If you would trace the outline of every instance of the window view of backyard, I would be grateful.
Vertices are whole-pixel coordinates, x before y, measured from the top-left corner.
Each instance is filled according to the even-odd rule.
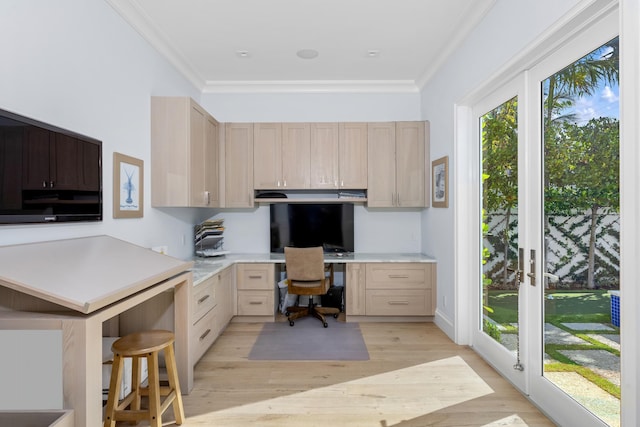
[[[616,38],[542,81],[543,155],[544,254],[539,255],[545,278],[539,282],[544,286],[544,376],[609,425],[619,426],[620,401],[619,278],[619,173],[618,42]],[[483,224],[483,331],[512,351],[517,350],[518,314],[518,288],[516,273],[518,266],[518,182],[517,97],[482,116]]]

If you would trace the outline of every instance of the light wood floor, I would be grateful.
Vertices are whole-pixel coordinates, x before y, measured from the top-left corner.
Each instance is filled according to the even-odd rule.
[[[370,361],[332,361],[322,362],[248,361],[248,355],[261,328],[260,324],[232,323],[196,366],[194,390],[183,398],[186,420],[183,426],[213,426],[226,427],[251,425],[260,427],[319,426],[389,427],[446,426],[554,426],[551,422],[469,348],[455,345],[432,323],[361,323],[360,327],[370,355]]]

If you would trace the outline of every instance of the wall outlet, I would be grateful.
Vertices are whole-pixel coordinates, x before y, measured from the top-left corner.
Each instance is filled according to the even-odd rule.
[[[166,255],[168,254],[168,246],[164,245],[162,246],[155,246],[151,248],[153,251]]]

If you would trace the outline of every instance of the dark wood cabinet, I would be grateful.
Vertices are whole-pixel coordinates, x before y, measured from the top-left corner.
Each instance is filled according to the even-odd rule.
[[[0,210],[20,210],[22,203],[21,185],[22,175],[22,140],[23,128],[19,127],[0,127]]]
[[[80,190],[95,191],[99,190],[100,184],[99,167],[95,166],[100,162],[100,146],[92,144],[82,144],[74,137],[59,133],[54,133],[35,127],[26,129],[27,134],[26,141],[23,147],[23,190]]]

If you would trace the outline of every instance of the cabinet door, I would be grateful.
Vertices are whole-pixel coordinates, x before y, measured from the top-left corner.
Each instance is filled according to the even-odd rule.
[[[52,140],[53,148],[51,151],[50,164],[50,187],[61,190],[70,189],[77,189],[79,180],[77,175],[78,153],[78,143],[76,138],[67,135],[56,133],[53,142]]]
[[[214,118],[207,114],[206,116],[205,133],[205,196],[208,207],[218,207],[221,205],[220,194],[220,169],[219,165],[220,159],[220,147],[218,135],[218,123]]]
[[[22,180],[23,136],[23,129],[19,127],[0,126],[0,206],[4,209],[20,209],[22,205],[22,197],[21,184]]]
[[[249,123],[227,123],[225,126],[225,201],[224,206],[228,208],[241,208],[254,206],[253,188],[253,149],[254,142],[253,125]]]
[[[24,164],[23,171],[23,189],[38,189],[49,188],[50,184],[50,153],[51,147],[49,139],[50,132],[44,130],[33,126],[29,126],[26,131],[26,143],[23,144],[23,160]]]
[[[151,174],[152,178],[151,193],[152,207],[165,206],[186,207],[190,205],[189,177],[191,166],[190,141],[191,125],[190,120],[191,102],[189,98],[183,97],[152,97],[151,102]]]
[[[339,128],[337,123],[312,123],[310,131],[310,188],[315,189],[333,189],[338,188],[339,166]]]
[[[254,123],[254,153],[253,157],[254,179],[254,189],[278,189],[283,185],[282,178],[282,156],[281,152],[282,132],[282,127],[280,123]]]
[[[426,199],[425,176],[425,167],[426,163],[425,152],[425,126],[424,122],[396,122],[396,203],[398,207],[424,207]]]
[[[189,173],[189,190],[190,198],[189,205],[197,207],[207,207],[205,167],[206,169],[206,114],[204,110],[199,107],[194,103],[191,103],[190,112],[190,141],[189,148],[190,152]]]
[[[365,268],[365,264],[357,263],[346,263],[345,309],[346,315],[366,315],[365,304],[366,298],[365,289],[366,277]]]
[[[368,154],[367,127],[367,123],[340,123],[339,128],[339,188],[350,189],[367,189],[368,174],[367,161]]]
[[[367,195],[369,207],[391,207],[395,206],[396,195],[395,168],[395,123],[368,123],[368,188]]]
[[[308,189],[310,186],[310,124],[306,123],[284,123],[282,127],[282,175],[284,187],[288,189]]]
[[[79,165],[78,170],[80,175],[78,177],[78,188],[82,190],[91,191],[98,191],[100,188],[100,182],[101,178],[100,173],[100,168],[97,166],[100,161],[100,147],[98,144],[88,143],[78,144],[78,159]]]

